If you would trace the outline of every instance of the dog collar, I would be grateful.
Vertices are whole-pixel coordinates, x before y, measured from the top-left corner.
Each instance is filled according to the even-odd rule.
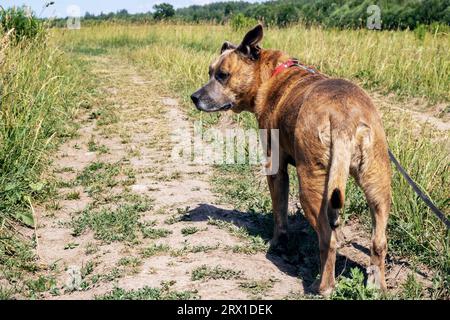
[[[310,73],[316,73],[315,70],[312,69],[305,66],[301,65],[297,59],[289,59],[288,61],[279,65],[274,71],[272,75],[272,77],[275,77],[286,69],[293,67],[298,67],[303,69]]]

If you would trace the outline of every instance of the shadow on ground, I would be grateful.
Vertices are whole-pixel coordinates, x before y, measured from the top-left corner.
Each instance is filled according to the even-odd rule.
[[[299,210],[295,215],[289,215],[289,245],[287,254],[278,254],[270,250],[266,253],[266,257],[279,268],[279,270],[293,277],[298,277],[302,279],[305,287],[305,293],[312,293],[309,288],[313,281],[318,277],[320,265],[317,235]],[[228,222],[245,229],[249,235],[255,236],[259,236],[267,242],[269,242],[273,233],[273,219],[272,214],[257,213],[251,212],[243,212],[236,210],[227,210],[208,204],[201,204],[196,208],[189,211],[183,218],[192,222],[206,221],[213,219]],[[352,268],[357,267],[365,273],[365,268],[348,257],[338,254],[336,262],[336,275],[349,276]],[[368,249],[355,243],[352,245],[367,253]]]

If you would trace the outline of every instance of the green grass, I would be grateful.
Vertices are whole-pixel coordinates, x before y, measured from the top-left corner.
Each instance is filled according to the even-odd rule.
[[[192,235],[200,231],[200,229],[196,227],[192,226],[191,227],[187,227],[182,229],[181,232],[181,233],[183,236],[187,236]]]
[[[96,297],[97,300],[195,300],[199,298],[196,292],[192,291],[175,291],[168,288],[157,288],[145,287],[138,290],[132,290],[128,291],[124,289],[120,288],[116,288],[108,294],[101,296]]]
[[[240,283],[239,286],[243,291],[248,292],[251,296],[253,298],[259,299],[265,296],[266,296],[268,291],[273,288],[275,280],[271,279],[267,280],[262,280],[256,281],[256,280],[244,282]]]
[[[88,150],[91,152],[95,152],[99,154],[104,154],[109,153],[109,149],[107,146],[103,145],[99,145],[98,143],[91,139],[88,143]]]
[[[204,245],[190,246],[187,242],[183,247],[179,249],[175,249],[171,251],[171,256],[176,257],[184,256],[185,254],[192,253],[206,253],[219,249],[220,245],[219,243],[215,245]]]
[[[51,183],[43,180],[41,174],[46,167],[49,156],[59,142],[74,135],[73,117],[80,107],[90,108],[91,83],[87,64],[79,58],[88,55],[114,54],[133,63],[146,72],[150,71],[181,100],[192,119],[202,119],[206,125],[215,125],[222,115],[198,113],[190,104],[189,95],[204,83],[207,77],[207,67],[224,40],[239,42],[243,35],[226,26],[180,26],[156,25],[151,27],[113,26],[84,28],[78,32],[64,33],[54,30],[54,40],[30,41],[15,47],[0,36],[0,57],[5,57],[0,64],[0,170],[0,272],[11,283],[19,283],[23,272],[37,272],[32,249],[34,243],[19,241],[11,231],[14,220],[33,225],[31,205],[52,193]],[[368,90],[393,93],[398,98],[423,98],[431,104],[439,102],[449,108],[450,58],[448,35],[443,37],[426,33],[420,40],[411,32],[324,29],[315,27],[292,26],[288,28],[267,30],[263,46],[279,48],[333,76],[345,77],[357,82]],[[389,253],[409,258],[414,264],[425,264],[433,270],[433,286],[428,294],[434,298],[448,298],[450,294],[450,236],[443,226],[416,196],[398,173],[394,170],[392,215],[389,224]],[[406,169],[446,214],[450,214],[450,178],[448,134],[439,134],[425,126],[419,128],[414,120],[405,115],[385,110],[383,117],[390,146]],[[96,238],[106,242],[119,241],[132,242],[145,235],[146,230],[151,234],[158,234],[160,230],[141,224],[140,213],[148,206],[134,207],[127,202],[113,209],[93,208],[83,212],[71,222],[76,234],[91,229]],[[262,218],[270,218],[271,205],[265,182],[255,175],[255,168],[219,166],[214,184],[224,200],[245,212],[263,213]],[[127,175],[121,163],[111,164],[97,162],[88,167],[73,182],[67,183],[66,187],[82,185],[91,196],[99,196],[104,191],[119,185],[118,176]],[[267,251],[267,229],[258,231],[263,237],[228,223],[211,222],[217,226],[244,240],[245,244],[229,248],[235,252],[250,254]],[[370,220],[362,193],[350,181],[348,190],[345,218],[357,217],[370,230]],[[350,280],[340,279],[336,298],[372,298],[371,293],[360,288],[360,275],[355,272]],[[97,125],[106,127],[121,121],[113,107],[106,105],[102,109],[91,113],[90,118],[97,120]],[[419,285],[409,277],[403,289],[405,297],[421,297]],[[256,127],[254,116],[245,113],[232,118],[238,125],[245,128]],[[143,255],[149,256],[171,251],[167,245],[151,245]],[[93,141],[87,146],[91,152],[105,153],[107,149]],[[16,289],[0,288],[0,296],[12,297]],[[297,182],[292,178],[292,195],[296,196]],[[178,177],[176,173],[162,178],[168,180]],[[168,223],[176,223],[179,218],[174,216]],[[61,208],[55,200],[54,210]]]
[[[33,219],[30,209],[30,203],[43,196],[50,190],[46,181],[41,180],[40,174],[46,165],[49,151],[55,148],[62,139],[73,134],[74,130],[72,119],[77,109],[88,104],[90,80],[85,79],[87,65],[76,58],[70,57],[51,45],[47,37],[43,36],[38,40],[30,40],[14,46],[4,38],[1,42],[0,56],[4,57],[0,66],[0,106],[2,111],[0,115],[0,208],[2,220],[12,218],[17,219],[29,225],[33,225]]]
[[[25,282],[27,289],[29,293],[28,293],[31,298],[38,298],[40,293],[46,292],[51,290],[56,287],[56,279],[50,276],[39,276],[37,279],[33,280],[28,280]]]
[[[288,52],[309,64],[315,65],[323,72],[357,80],[367,87],[396,92],[400,95],[425,97],[434,101],[449,99],[448,88],[450,80],[445,75],[449,73],[448,56],[448,43],[446,37],[434,36],[428,32],[424,40],[417,39],[413,32],[406,31],[398,32],[389,31],[375,32],[367,30],[337,30],[312,27],[307,29],[300,25],[282,29],[272,28],[266,31],[263,48],[277,48]],[[227,27],[219,26],[181,26],[155,25],[151,29],[134,26],[104,26],[86,29],[70,39],[70,46],[76,48],[83,46],[99,47],[103,41],[108,41],[106,47],[109,51],[122,50],[124,54],[140,64],[157,66],[172,80],[175,87],[192,89],[205,78],[207,65],[219,49],[224,40],[239,42],[243,36],[242,31],[236,32]],[[185,74],[185,81],[179,82],[179,73]]]
[[[66,244],[64,248],[66,250],[71,250],[76,248],[80,245],[77,243],[71,243],[73,242]]]
[[[202,281],[222,279],[226,280],[235,279],[240,279],[243,275],[242,271],[225,268],[218,266],[212,267],[205,265],[201,265],[203,266],[197,268],[192,271],[191,276],[192,281]]]
[[[98,245],[95,244],[90,242],[90,243],[87,244],[85,248],[85,254],[87,255],[91,255],[96,253],[100,250],[99,249]]]
[[[68,193],[65,198],[67,200],[79,200],[80,198],[80,192],[76,191],[72,191]]]
[[[102,106],[102,109],[100,110],[95,111],[91,113],[90,118],[92,120],[97,120],[96,124],[101,127],[103,126],[107,126],[118,123],[119,122],[119,118],[113,107],[114,106]]]
[[[247,229],[243,227],[239,227],[230,222],[214,219],[209,219],[208,224],[215,226],[230,233],[231,234],[245,241],[245,244],[240,245],[236,245],[230,248],[233,252],[238,253],[249,254],[247,255],[255,254],[259,252],[267,252],[269,248],[268,242],[259,235],[251,235]]]
[[[259,181],[256,173],[257,169],[253,166],[247,165],[224,165],[216,167],[218,174],[214,175],[212,181],[216,192],[222,196],[223,200],[234,205],[236,209],[248,212],[263,213],[271,212],[271,201],[269,193],[265,192],[266,193],[261,192],[261,185],[265,187],[266,183],[265,177],[260,177]],[[246,177],[243,179],[240,177]]]
[[[49,156],[59,143],[74,135],[75,127],[73,120],[78,109],[89,107],[92,90],[87,63],[78,58],[67,54],[52,45],[50,38],[43,32],[36,40],[29,39],[15,44],[0,32],[0,207],[0,277],[10,283],[1,291],[12,295],[25,289],[24,278],[32,276],[38,271],[33,250],[35,245],[34,240],[18,236],[16,222],[34,227],[34,219],[31,207],[53,194],[53,182],[43,179],[42,174],[49,162]],[[41,287],[38,282],[28,284],[39,292]]]
[[[336,279],[336,286],[334,291],[330,299],[337,300],[377,300],[381,298],[379,291],[375,289],[371,288],[365,286],[364,279],[364,275],[361,270],[357,268],[353,268],[349,278],[341,276]]]
[[[166,229],[160,228],[154,228],[146,226],[141,226],[141,231],[144,237],[144,238],[153,239],[157,239],[166,237],[172,233],[171,231]]]
[[[118,263],[119,266],[126,266],[137,267],[141,265],[142,265],[142,261],[140,258],[136,257],[124,257],[119,260]]]
[[[147,258],[164,253],[165,253],[169,252],[170,248],[168,245],[160,244],[151,244],[151,245],[141,251],[141,256],[145,258]]]
[[[116,178],[122,171],[122,167],[120,163],[111,164],[102,162],[93,162],[86,167],[76,178],[76,182],[85,187],[89,195],[97,194],[103,191],[108,188],[112,188],[118,185],[118,182]]]
[[[133,242],[138,240],[139,232],[141,224],[139,223],[141,213],[146,211],[150,208],[150,204],[146,201],[129,204],[121,204],[116,210],[105,208],[98,210],[92,210],[89,208],[80,213],[80,215],[74,218],[71,223],[73,230],[73,236],[80,236],[85,230],[89,229],[93,231],[95,238],[108,243],[119,241]]]

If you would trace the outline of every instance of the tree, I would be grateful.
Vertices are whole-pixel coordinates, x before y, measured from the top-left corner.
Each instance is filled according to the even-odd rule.
[[[175,15],[175,11],[173,6],[170,4],[166,3],[162,3],[160,4],[154,5],[153,8],[155,10],[154,14],[154,18],[157,20],[166,19],[164,18],[169,18]]]

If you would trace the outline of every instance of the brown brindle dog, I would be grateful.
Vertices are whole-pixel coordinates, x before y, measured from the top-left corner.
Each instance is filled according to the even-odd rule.
[[[285,248],[287,239],[289,179],[287,168],[289,163],[296,167],[300,185],[300,202],[306,217],[319,236],[321,271],[320,280],[314,284],[314,289],[325,295],[330,294],[335,284],[335,266],[337,243],[337,229],[339,225],[339,211],[343,208],[346,185],[349,174],[353,176],[364,192],[370,208],[373,224],[371,254],[371,265],[368,269],[368,282],[386,291],[385,274],[385,259],[387,248],[386,229],[391,203],[391,170],[386,139],[380,116],[367,94],[356,85],[341,79],[333,79],[314,70],[293,63],[290,56],[280,51],[260,49],[259,44],[263,37],[263,27],[259,25],[247,33],[240,45],[236,46],[226,42],[222,46],[220,57],[212,63],[209,70],[210,80],[206,85],[193,94],[191,98],[198,109],[207,112],[230,110],[237,112],[248,111],[254,113],[261,129],[279,129],[280,168],[277,174],[268,177],[269,188],[271,193],[275,226],[272,247]]]

